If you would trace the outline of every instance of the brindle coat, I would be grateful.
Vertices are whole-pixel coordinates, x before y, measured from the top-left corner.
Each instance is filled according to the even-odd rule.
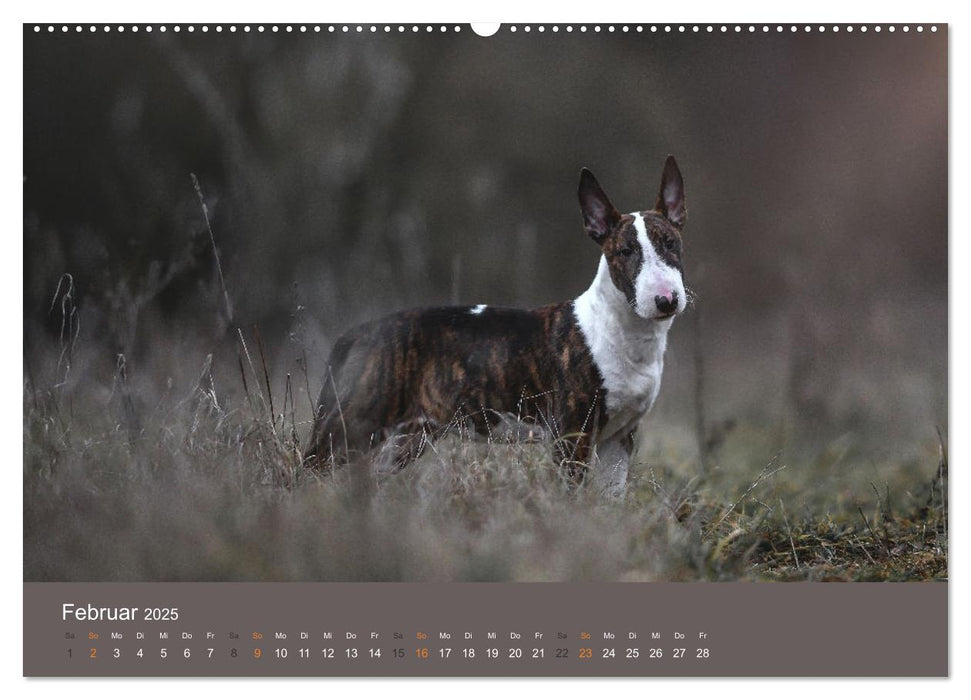
[[[590,433],[602,426],[607,414],[599,408],[602,380],[576,321],[571,301],[528,310],[487,307],[474,315],[468,307],[444,307],[405,311],[362,325],[345,334],[335,345],[329,363],[332,372],[326,377],[307,454],[321,460],[332,456],[337,464],[347,459],[350,453],[363,453],[394,433],[410,433],[425,426],[435,431],[451,426],[468,426],[485,436],[509,413],[522,421],[533,421],[545,432],[553,432],[558,461],[565,462],[571,475],[578,476],[577,466],[588,461]],[[397,456],[401,463],[414,456],[415,446]]]
[[[419,454],[425,443],[414,435],[435,437],[455,427],[487,435],[511,415],[519,423],[532,423],[553,439],[554,455],[572,480],[581,481],[598,434],[609,421],[608,389],[577,316],[575,301],[526,310],[486,307],[438,307],[401,312],[358,326],[340,338],[332,350],[306,455],[307,463],[316,468],[344,463],[383,444],[391,445],[393,462],[398,468]],[[667,158],[654,211],[630,215],[619,214],[588,170],[582,170],[578,193],[586,231],[601,247],[613,284],[628,300],[622,313],[639,314],[634,283],[646,253],[639,242],[635,221],[639,221],[658,261],[682,273],[680,232],[685,219],[683,181],[673,157]],[[675,294],[669,299],[656,296],[645,303],[656,304],[664,325],[686,302]],[[629,459],[635,423],[616,439]],[[635,397],[649,408],[653,398]],[[629,405],[619,417],[626,422]]]

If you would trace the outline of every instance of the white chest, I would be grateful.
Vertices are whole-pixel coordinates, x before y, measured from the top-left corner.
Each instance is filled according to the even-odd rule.
[[[604,441],[618,433],[633,431],[640,420],[652,407],[657,397],[660,387],[663,368],[663,355],[647,358],[641,358],[640,362],[628,355],[608,354],[600,353],[600,358],[593,354],[604,380],[603,388],[607,391],[606,406],[608,414],[608,421],[599,438]]]
[[[620,433],[633,430],[642,417],[649,411],[657,397],[660,388],[664,355],[671,319],[647,320],[634,315],[621,294],[620,298],[607,277],[603,261],[594,284],[573,303],[578,322],[594,361],[603,379],[603,387],[606,391],[607,425],[599,432],[598,441],[602,442]]]

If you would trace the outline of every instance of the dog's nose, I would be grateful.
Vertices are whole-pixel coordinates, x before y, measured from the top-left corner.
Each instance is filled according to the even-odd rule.
[[[678,294],[676,290],[672,290],[670,297],[662,295],[656,295],[654,298],[656,306],[659,312],[663,314],[671,314],[676,311],[678,304]]]

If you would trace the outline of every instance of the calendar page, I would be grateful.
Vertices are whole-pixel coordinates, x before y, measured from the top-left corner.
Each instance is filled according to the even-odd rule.
[[[948,676],[948,28],[947,24],[28,24],[23,25],[23,362],[24,676],[540,676],[545,677]]]

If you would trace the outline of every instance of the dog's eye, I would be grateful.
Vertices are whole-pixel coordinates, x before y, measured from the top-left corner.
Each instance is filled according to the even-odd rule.
[[[620,249],[619,252],[622,256],[628,257],[633,254],[634,248],[630,246],[625,246]]]
[[[663,244],[664,248],[669,251],[674,251],[677,245],[677,241],[673,238],[665,238]]]

